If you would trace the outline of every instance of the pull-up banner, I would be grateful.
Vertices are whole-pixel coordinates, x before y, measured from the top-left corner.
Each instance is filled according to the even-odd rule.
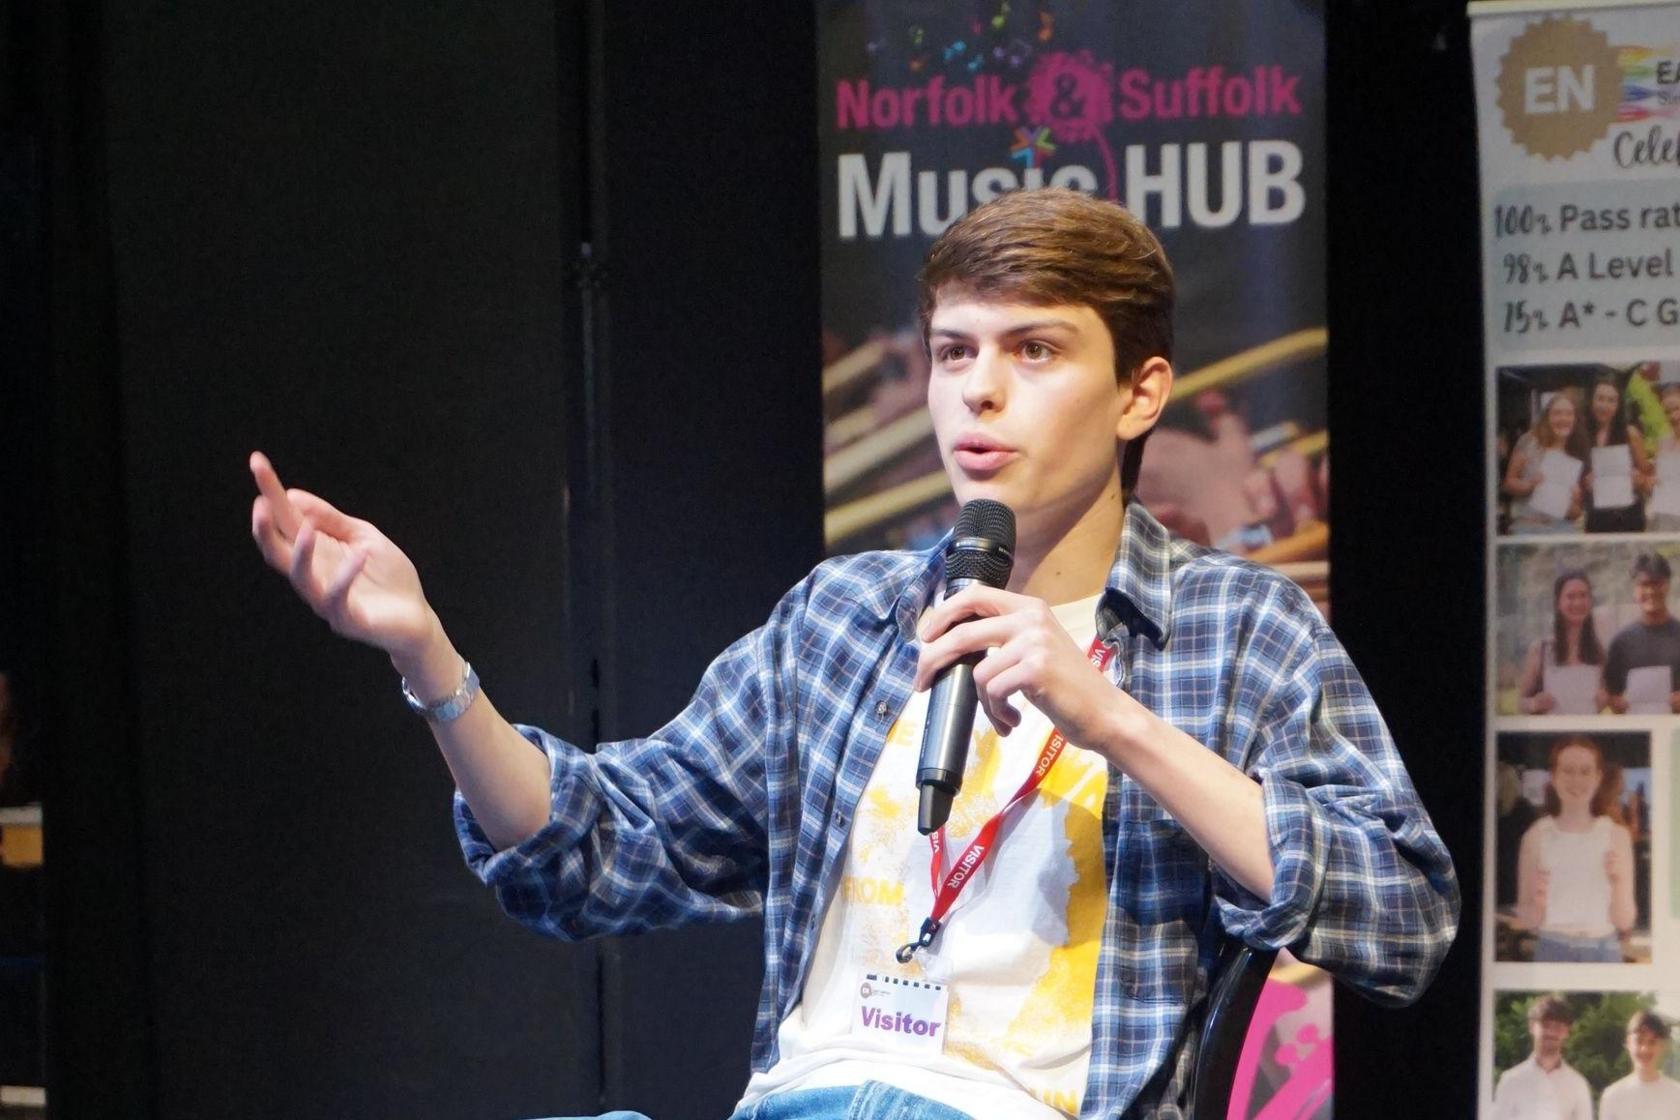
[[[1133,0],[1123,5],[1011,0],[938,4],[923,0],[825,0],[819,4],[826,534],[831,552],[928,545],[956,514],[925,411],[928,359],[915,322],[915,275],[931,241],[965,211],[1006,191],[1048,185],[1072,187],[1125,203],[1160,234],[1179,283],[1175,395],[1164,423],[1150,438],[1136,495],[1178,533],[1279,567],[1328,609],[1328,446],[1325,426],[1324,37],[1322,9],[1310,0]],[[1330,994],[1322,973],[1285,961],[1263,999],[1239,1071],[1232,1118],[1324,1118],[1330,1110]],[[952,1005],[952,1038],[960,1036],[962,1009]]]
[[[1481,167],[1489,506],[1488,725],[1480,1115],[1500,1118],[1680,1116],[1680,1085],[1669,1031],[1680,1014],[1680,888],[1676,883],[1677,737],[1680,733],[1680,604],[1673,597],[1680,560],[1680,6],[1673,3],[1502,3],[1471,4]]]

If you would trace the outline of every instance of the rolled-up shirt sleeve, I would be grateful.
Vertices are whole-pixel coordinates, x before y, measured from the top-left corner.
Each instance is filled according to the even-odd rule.
[[[602,744],[592,754],[534,727],[517,728],[549,760],[551,802],[548,823],[521,844],[499,851],[491,844],[458,790],[454,799],[456,830],[468,865],[495,892],[507,913],[542,933],[566,939],[634,932],[697,921],[723,921],[747,917],[761,908],[766,866],[767,806],[764,745],[781,712],[785,690],[778,676],[793,669],[784,649],[799,609],[796,587],[764,626],[734,643],[711,664],[685,711],[649,737]]]
[[[1301,959],[1324,968],[1381,1003],[1406,1003],[1418,997],[1436,972],[1456,933],[1461,897],[1451,860],[1419,799],[1378,710],[1348,656],[1327,626],[1314,620],[1267,698],[1243,769],[1260,784],[1275,881],[1269,898],[1261,899],[1221,872],[1216,872],[1215,901],[1226,932],[1260,948],[1287,948]]]

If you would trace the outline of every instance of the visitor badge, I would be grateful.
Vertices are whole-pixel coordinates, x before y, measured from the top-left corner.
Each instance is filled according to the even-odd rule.
[[[852,1036],[867,1038],[895,1049],[919,1053],[938,1053],[942,1050],[946,1025],[948,991],[945,985],[925,980],[906,979],[880,972],[863,972],[859,981],[851,1032]]]

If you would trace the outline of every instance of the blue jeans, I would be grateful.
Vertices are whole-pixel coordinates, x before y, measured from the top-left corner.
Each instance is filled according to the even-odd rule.
[[[1569,962],[1622,963],[1623,958],[1619,938],[1613,934],[1603,937],[1580,936],[1551,933],[1540,931],[1532,959],[1537,962]]]
[[[765,1097],[736,1113],[730,1120],[973,1120],[968,1114],[879,1082],[870,1081],[861,1085],[794,1091]],[[593,1120],[650,1120],[642,1113],[616,1110]],[[589,1120],[585,1118],[568,1118],[572,1120]]]

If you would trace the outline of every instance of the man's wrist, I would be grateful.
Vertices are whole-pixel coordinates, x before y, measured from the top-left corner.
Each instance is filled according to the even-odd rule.
[[[406,682],[411,692],[424,702],[430,703],[449,696],[461,686],[464,661],[444,632],[436,616],[431,615],[429,637],[413,652],[390,654],[393,667]]]
[[[1113,698],[1114,702],[1107,706],[1099,743],[1095,747],[1111,763],[1123,771],[1130,771],[1138,751],[1145,749],[1152,733],[1151,725],[1155,717],[1148,709],[1116,688]]]

